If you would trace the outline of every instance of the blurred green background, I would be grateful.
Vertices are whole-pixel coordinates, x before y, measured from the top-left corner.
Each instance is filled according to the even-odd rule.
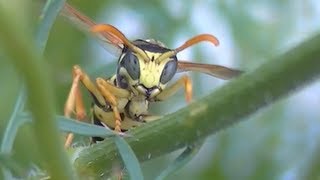
[[[152,38],[162,41],[170,48],[174,48],[180,45],[186,40],[200,33],[209,33],[215,35],[220,41],[219,47],[204,43],[185,50],[178,55],[179,59],[205,63],[211,63],[251,71],[269,59],[289,49],[305,39],[320,31],[320,3],[315,0],[300,1],[296,0],[288,0],[278,1],[274,0],[240,1],[235,0],[221,1],[171,1],[167,0],[163,1],[106,1],[97,0],[85,1],[74,0],[67,2],[97,22],[112,24],[122,31],[130,40]],[[189,164],[168,179],[295,179],[299,168],[308,162],[314,151],[319,145],[320,133],[319,125],[320,83],[315,83],[307,87],[249,117],[244,122],[208,138],[198,154]],[[71,69],[74,64],[79,64],[92,78],[99,77],[108,77],[115,73],[117,57],[112,56],[100,46],[98,42],[90,38],[72,26],[60,16],[51,31],[45,55],[54,78],[51,83],[55,86],[56,108],[57,114],[63,114],[63,108],[71,82]],[[21,83],[9,62],[0,59],[0,130],[3,131],[12,111]],[[28,159],[35,158],[32,134],[29,127],[25,126],[19,133],[15,146],[14,153],[19,160],[28,164]],[[227,82],[197,73],[190,73],[194,83],[195,99],[202,97]],[[178,154],[175,153],[159,158],[142,164],[146,179],[151,179],[161,171]],[[179,92],[179,96],[175,96],[170,100],[153,105],[151,111],[160,114],[166,114],[185,106],[183,92]],[[35,21],[42,7],[41,3],[34,1],[31,22]],[[83,90],[87,106],[90,107],[90,96]]]

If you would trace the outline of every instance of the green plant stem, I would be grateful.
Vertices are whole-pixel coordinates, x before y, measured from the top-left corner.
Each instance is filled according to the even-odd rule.
[[[62,147],[62,143],[59,136],[57,126],[54,117],[54,105],[52,87],[49,80],[48,71],[43,61],[30,43],[32,40],[27,38],[23,32],[23,28],[21,28],[15,19],[1,6],[0,15],[0,22],[1,26],[0,35],[1,42],[4,51],[11,60],[15,67],[25,80],[29,105],[35,121],[34,126],[35,133],[39,147],[47,166],[48,171],[52,179],[72,179],[73,175],[65,153]]]
[[[224,86],[207,96],[172,114],[166,116],[159,120],[144,125],[129,132],[133,136],[126,139],[131,146],[139,160],[143,161],[152,158],[168,153],[183,147],[190,143],[215,133],[219,131],[243,120],[249,115],[266,106],[271,104],[277,100],[288,95],[298,88],[301,88],[317,78],[320,73],[320,34],[307,41],[295,48],[273,60],[266,63],[252,72],[248,72],[240,77],[229,82]],[[108,140],[83,150],[74,164],[75,169],[81,174],[90,175],[94,176],[103,173],[107,170],[111,169],[112,160],[119,157],[114,144]]]
[[[36,31],[35,39],[35,43],[37,47],[40,54],[43,54],[49,35],[50,30],[58,14],[58,12],[64,4],[65,0],[55,0],[57,1],[48,0],[46,3],[41,15],[39,18],[39,24]],[[18,118],[17,120],[17,115],[23,110],[26,97],[26,91],[25,86],[22,82],[21,88],[12,113],[5,130],[4,133],[0,148],[0,151],[6,153],[10,152],[13,146],[16,135],[20,126],[24,124],[20,122]]]

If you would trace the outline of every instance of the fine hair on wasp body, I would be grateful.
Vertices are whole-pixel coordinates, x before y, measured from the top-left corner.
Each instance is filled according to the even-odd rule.
[[[166,47],[159,41],[153,39],[129,41],[118,29],[111,25],[107,24],[96,24],[90,19],[79,12],[66,3],[61,13],[74,24],[98,38],[110,53],[112,48],[117,50],[118,60],[116,74],[109,78],[97,78],[94,83],[85,72],[76,64],[73,68],[73,82],[71,88],[65,107],[64,114],[69,118],[74,111],[78,120],[82,120],[87,118],[82,100],[81,93],[79,89],[79,83],[83,84],[92,96],[93,100],[91,108],[92,116],[92,123],[113,129],[118,132],[123,132],[147,122],[159,119],[160,116],[149,115],[148,111],[150,102],[161,101],[165,100],[173,95],[181,89],[184,89],[186,101],[190,102],[192,98],[192,88],[191,79],[185,74],[173,83],[172,79],[177,72],[195,71],[205,73],[209,75],[223,79],[229,79],[239,75],[241,71],[217,65],[195,63],[179,60],[176,55],[181,51],[200,42],[207,41],[217,46],[220,42],[213,35],[207,34],[200,34],[188,40],[179,47],[174,49],[170,49]],[[73,134],[69,134],[65,144],[65,148],[69,146],[73,138]],[[102,139],[94,136],[93,141],[102,140]]]

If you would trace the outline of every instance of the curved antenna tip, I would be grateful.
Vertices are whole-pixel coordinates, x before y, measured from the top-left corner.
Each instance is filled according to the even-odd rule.
[[[202,34],[198,35],[188,40],[182,45],[174,50],[177,52],[179,52],[185,49],[198,43],[203,41],[207,41],[210,42],[216,46],[220,45],[219,44],[219,40],[214,36],[210,34]]]

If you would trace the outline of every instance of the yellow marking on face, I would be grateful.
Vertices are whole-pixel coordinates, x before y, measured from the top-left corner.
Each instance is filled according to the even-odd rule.
[[[150,61],[143,61],[139,61],[140,65],[140,83],[144,85],[145,87],[150,88],[157,86],[160,84],[160,78],[164,67],[166,63],[170,60],[172,60],[169,58],[164,60],[158,63],[157,63],[156,59],[160,57],[163,54],[161,53],[157,53],[145,51],[150,60]],[[138,57],[140,60],[141,56],[140,58],[138,54]],[[151,61],[152,60],[153,58],[153,61]]]

